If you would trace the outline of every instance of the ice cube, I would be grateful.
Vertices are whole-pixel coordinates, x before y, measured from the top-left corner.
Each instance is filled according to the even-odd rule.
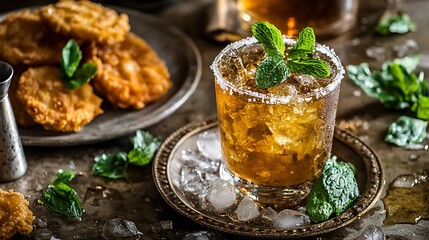
[[[204,189],[204,179],[203,179],[201,171],[194,166],[189,166],[185,165],[181,170],[181,186],[184,191],[197,194],[203,191]]]
[[[417,180],[415,176],[413,175],[401,175],[394,180],[392,184],[392,187],[405,188],[412,188],[417,182]]]
[[[198,151],[190,149],[186,149],[188,150],[182,150],[181,154],[182,160],[186,161],[189,165],[194,165],[201,169],[209,169],[213,167],[210,163],[210,161]]]
[[[383,231],[380,227],[371,225],[367,227],[362,231],[362,233],[354,240],[384,240],[385,238],[384,232]]]
[[[218,233],[210,231],[197,231],[199,232],[194,232],[186,234],[182,240],[225,240],[225,238],[223,237]]]
[[[224,164],[220,164],[219,172],[219,176],[221,180],[222,179],[229,182],[233,181],[233,178],[231,174],[228,170],[226,165]]]
[[[257,217],[260,215],[259,208],[259,204],[255,202],[246,195],[243,199],[239,204],[236,209],[235,212],[239,221],[248,221]]]
[[[396,57],[400,58],[404,58],[403,57],[416,54],[418,49],[418,45],[416,41],[413,39],[409,39],[399,44],[393,46],[393,49],[395,53]]]
[[[275,217],[277,216],[277,212],[270,207],[266,208],[261,209],[260,213],[262,218],[266,219],[270,221],[274,221]]]
[[[273,225],[274,228],[280,228],[282,229],[287,228],[291,228],[303,226],[311,224],[311,221],[309,217],[305,214],[298,211],[293,210],[289,209],[284,209],[275,217]]]
[[[197,145],[200,152],[206,157],[210,159],[221,159],[221,147],[220,143],[219,134],[215,132],[207,132],[207,131],[200,134],[197,141]]]
[[[235,189],[233,184],[224,180],[220,179],[217,179],[213,184],[208,194],[208,200],[213,206],[217,211],[221,211],[233,205],[236,201],[236,194]]]
[[[381,47],[373,46],[366,49],[366,55],[369,57],[381,62],[383,62],[386,57],[385,54],[385,48]]]
[[[138,230],[134,222],[118,218],[114,218],[116,219],[110,219],[104,224],[101,235],[103,239],[111,240],[115,239],[128,238],[134,237],[138,238],[141,233]]]

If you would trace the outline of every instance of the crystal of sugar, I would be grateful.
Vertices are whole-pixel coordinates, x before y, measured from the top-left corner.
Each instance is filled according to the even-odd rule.
[[[260,210],[261,217],[270,221],[274,221],[275,217],[277,216],[277,212],[270,207],[266,208],[264,208]]]
[[[219,136],[217,133],[211,132],[204,132],[199,135],[197,142],[198,150],[206,157],[210,159],[221,159],[221,148]]]
[[[311,224],[311,221],[309,217],[305,214],[298,211],[293,210],[289,209],[284,209],[276,216],[273,223],[273,227],[282,229],[287,228],[291,228],[303,226]]]
[[[236,201],[236,194],[235,189],[233,184],[224,180],[220,179],[217,179],[213,184],[208,194],[208,200],[217,211],[221,211],[233,205]]]
[[[259,208],[259,204],[258,204],[252,200],[246,195],[243,199],[239,204],[236,209],[235,212],[239,221],[248,221],[257,217],[260,215]]]
[[[354,240],[383,240],[385,239],[385,235],[383,231],[380,227],[371,225],[367,227],[362,231],[362,233]]]

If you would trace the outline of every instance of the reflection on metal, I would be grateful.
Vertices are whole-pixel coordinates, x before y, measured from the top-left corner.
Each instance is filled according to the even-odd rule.
[[[18,178],[24,175],[27,168],[27,164],[18,131],[12,108],[9,99],[8,94],[9,87],[12,80],[13,73],[13,69],[9,64],[0,61],[0,181],[10,181]]]

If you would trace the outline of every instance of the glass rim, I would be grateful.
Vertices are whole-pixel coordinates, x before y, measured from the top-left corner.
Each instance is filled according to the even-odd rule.
[[[306,101],[310,101],[314,98],[319,99],[324,97],[336,89],[344,77],[345,71],[338,56],[335,54],[334,50],[325,45],[317,43],[315,45],[316,51],[326,56],[330,60],[337,72],[332,82],[324,87],[315,89],[309,93],[285,96],[281,96],[270,93],[265,93],[257,92],[237,86],[224,78],[217,67],[224,56],[230,51],[237,50],[244,46],[259,43],[255,37],[249,37],[229,44],[223,49],[220,52],[215,58],[211,66],[210,67],[214,73],[215,80],[222,89],[239,93],[241,95],[245,95],[252,98],[248,101],[276,104],[284,104],[288,103],[293,99],[301,102]],[[289,46],[296,43],[297,40],[283,35],[284,44]]]

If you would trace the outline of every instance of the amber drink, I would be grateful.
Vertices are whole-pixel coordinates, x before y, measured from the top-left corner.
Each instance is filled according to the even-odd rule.
[[[313,27],[317,36],[337,35],[350,29],[355,25],[358,8],[358,0],[237,0],[238,7],[244,26],[248,28],[256,21],[267,21],[278,27],[285,35],[294,36],[298,34],[298,29],[308,26]]]
[[[325,162],[330,155],[340,84],[344,71],[338,58],[335,53],[325,46],[316,44],[316,55],[328,63],[331,73],[328,78],[316,79],[311,76],[299,74],[293,74],[284,82],[279,85],[263,90],[259,89],[255,84],[255,71],[258,65],[265,56],[264,48],[253,37],[230,44],[216,57],[212,66],[215,77],[216,100],[223,160],[228,171],[232,175],[241,191],[248,194],[262,203],[286,206],[296,206],[306,197],[314,180],[318,177]],[[287,50],[297,41],[284,37]]]

